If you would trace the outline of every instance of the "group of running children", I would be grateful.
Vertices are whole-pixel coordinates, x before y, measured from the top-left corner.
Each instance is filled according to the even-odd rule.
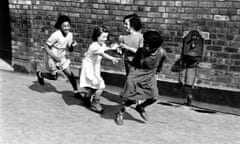
[[[71,71],[69,66],[70,64],[70,60],[66,58],[66,50],[72,51],[77,46],[77,42],[73,39],[73,35],[70,31],[71,27],[71,22],[68,16],[63,15],[59,16],[54,27],[57,29],[55,30],[47,40],[45,48],[47,55],[46,67],[48,72],[37,71],[38,82],[42,85],[44,85],[44,79],[57,80],[59,71],[62,71],[68,78],[74,90],[74,96],[82,99],[86,106],[92,110],[100,113],[104,110],[100,103],[100,98],[105,86],[104,80],[101,76],[101,65],[102,57],[112,61],[114,64],[119,62],[120,58],[112,56],[105,52],[109,50],[115,50],[122,55],[124,60],[126,73],[126,80],[123,88],[120,94],[122,101],[121,109],[116,114],[115,122],[119,125],[123,125],[124,114],[129,107],[134,105],[136,110],[146,122],[149,118],[145,109],[148,106],[157,101],[158,91],[156,77],[155,75],[161,70],[163,63],[166,58],[166,52],[161,46],[163,40],[160,34],[155,31],[147,31],[142,35],[142,24],[139,16],[135,14],[131,14],[124,17],[123,22],[125,28],[128,34],[119,36],[119,41],[108,46],[105,42],[108,40],[109,32],[106,27],[102,26],[95,27],[92,34],[92,42],[89,47],[82,60],[81,73],[79,83],[80,88],[85,89],[85,93],[80,92],[78,88],[78,84],[73,73]]]

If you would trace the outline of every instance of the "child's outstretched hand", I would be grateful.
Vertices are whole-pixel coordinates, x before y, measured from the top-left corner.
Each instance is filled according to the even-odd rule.
[[[117,53],[122,54],[123,53],[121,48],[119,46],[117,49]]]
[[[71,45],[72,47],[76,47],[77,45],[77,41],[75,40],[74,39]]]
[[[114,43],[110,45],[110,48],[113,50],[118,50],[116,49],[120,46],[119,45],[118,43]]]
[[[120,58],[113,58],[112,60],[113,64],[115,64],[119,62]]]
[[[124,49],[127,49],[128,48],[126,44],[122,43],[120,43],[120,47]]]
[[[73,47],[74,49],[77,45],[77,41],[75,40],[73,40],[69,49],[70,53],[71,52],[73,51]]]

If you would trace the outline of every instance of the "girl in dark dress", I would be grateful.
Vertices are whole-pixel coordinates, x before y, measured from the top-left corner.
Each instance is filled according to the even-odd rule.
[[[115,120],[118,125],[123,125],[123,116],[126,111],[128,107],[134,104],[139,100],[143,101],[142,103],[137,105],[135,109],[140,115],[144,120],[148,121],[148,116],[144,108],[152,104],[157,101],[158,91],[156,77],[155,75],[160,71],[163,63],[166,57],[166,53],[164,49],[160,47],[163,41],[161,36],[158,32],[154,31],[148,31],[143,34],[144,42],[144,47],[137,50],[136,54],[132,62],[132,66],[129,71],[125,85],[121,93],[123,100],[123,104],[121,110],[116,114],[116,118]]]

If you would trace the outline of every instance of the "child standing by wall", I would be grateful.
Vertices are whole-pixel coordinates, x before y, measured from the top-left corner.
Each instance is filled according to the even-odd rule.
[[[101,62],[103,57],[110,60],[114,63],[117,63],[119,60],[119,58],[116,58],[105,53],[105,51],[110,50],[115,50],[117,49],[119,45],[115,44],[113,44],[111,48],[106,46],[105,42],[108,38],[108,30],[103,26],[99,26],[101,27],[96,27],[93,32],[92,37],[93,42],[90,45],[87,52],[86,51],[85,56],[82,61],[82,66],[80,78],[80,86],[81,88],[85,88],[87,90],[87,94],[84,99],[85,99],[85,101],[86,105],[90,107],[90,109],[96,112],[102,112],[103,110],[102,106],[100,104],[100,97],[105,87],[105,84],[103,79],[101,76]]]
[[[126,75],[128,75],[129,71],[130,64],[138,48],[143,47],[143,36],[141,32],[142,24],[139,16],[135,14],[131,14],[124,17],[123,22],[124,26],[126,30],[129,34],[127,35],[121,35],[119,36],[120,46],[124,49],[123,53],[124,57],[124,61],[125,65]]]
[[[116,118],[115,120],[118,125],[123,125],[123,116],[127,108],[132,105],[137,103],[138,100],[143,100],[142,104],[137,104],[135,109],[140,115],[144,120],[148,120],[148,116],[144,108],[152,104],[157,100],[158,92],[157,83],[155,75],[160,71],[163,63],[166,57],[166,53],[164,49],[160,47],[163,41],[159,33],[155,31],[149,31],[143,34],[144,42],[144,47],[139,49],[138,50],[132,62],[132,66],[129,71],[125,85],[122,92],[123,104],[121,110],[116,114]]]
[[[77,42],[73,40],[73,35],[71,31],[70,33],[71,26],[71,22],[68,16],[62,15],[60,16],[59,16],[55,25],[56,31],[51,34],[46,43],[45,50],[47,54],[47,59],[46,63],[47,69],[50,72],[41,72],[39,71],[35,74],[37,74],[38,82],[42,85],[44,85],[44,78],[46,78],[50,80],[57,80],[58,75],[58,71],[63,71],[64,73],[68,78],[74,90],[74,93],[77,94],[77,89],[78,91],[76,79],[71,71],[69,66],[70,62],[70,60],[66,58],[66,50],[72,51],[74,47],[78,46],[77,45]]]

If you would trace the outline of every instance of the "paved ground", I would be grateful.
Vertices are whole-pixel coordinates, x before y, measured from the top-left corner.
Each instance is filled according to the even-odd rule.
[[[112,88],[108,88],[107,92],[103,94],[102,102],[106,110],[104,114],[100,115],[89,110],[83,106],[80,100],[73,98],[70,85],[63,77],[57,81],[48,81],[44,87],[39,85],[36,81],[36,76],[0,70],[0,144],[91,144],[240,144],[240,116],[220,113],[204,113],[204,111],[193,109],[185,106],[156,104],[148,108],[147,110],[151,119],[146,124],[132,108],[125,117],[124,126],[119,126],[114,123],[114,114],[119,108],[119,97],[115,95],[118,91]],[[161,99],[158,101],[161,103]]]

